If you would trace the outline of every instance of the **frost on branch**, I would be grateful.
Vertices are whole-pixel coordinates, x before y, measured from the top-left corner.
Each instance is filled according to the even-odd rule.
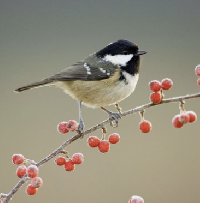
[[[74,153],[70,159],[68,153],[64,149],[70,144],[83,136],[78,133],[73,136],[67,140],[59,147],[47,156],[38,162],[37,163],[26,158],[20,154],[14,154],[12,158],[13,164],[19,165],[16,171],[16,174],[20,179],[13,189],[7,194],[0,193],[0,203],[3,201],[5,203],[9,201],[13,196],[26,182],[30,182],[25,190],[28,195],[35,195],[43,183],[42,179],[38,177],[39,167],[55,157],[55,163],[59,166],[64,166],[63,168],[67,171],[72,171],[75,169],[75,165],[79,165],[83,163],[84,158],[82,153]],[[172,88],[173,84],[172,79],[166,78],[161,81],[154,80],[149,83],[149,87],[152,92],[150,96],[150,103],[145,104],[124,112],[120,114],[122,118],[125,116],[131,115],[135,113],[140,113],[141,121],[139,125],[139,129],[144,133],[148,133],[152,128],[151,122],[144,119],[144,113],[148,108],[155,107],[159,105],[170,103],[179,103],[179,114],[174,116],[172,123],[175,128],[180,128],[189,123],[193,123],[197,120],[197,116],[195,112],[191,110],[187,111],[185,110],[184,101],[187,100],[200,97],[200,93],[193,94],[165,99],[163,92]],[[110,123],[111,120],[108,119],[85,131],[85,135],[91,134],[93,132],[99,129],[102,129],[102,137],[101,139],[96,136],[90,136],[87,140],[88,145],[92,148],[97,148],[101,153],[109,152],[112,146],[109,144],[114,144],[119,143],[120,137],[118,133],[113,133],[107,137],[107,132],[105,126]],[[63,134],[76,131],[78,128],[78,123],[72,119],[67,122],[62,122],[58,124],[57,128],[59,133]],[[128,203],[144,203],[143,198],[138,196],[132,196]],[[195,69],[195,73],[198,77],[197,84],[200,85],[200,65],[197,65]],[[56,156],[61,154],[63,156]]]

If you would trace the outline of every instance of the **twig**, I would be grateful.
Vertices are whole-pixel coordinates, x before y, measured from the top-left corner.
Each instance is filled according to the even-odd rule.
[[[149,103],[143,105],[127,111],[121,113],[121,117],[122,117],[133,114],[137,112],[141,112],[151,107],[163,104],[178,102],[182,102],[184,100],[196,98],[200,97],[200,93],[195,93],[197,94],[192,94],[183,96],[175,97],[167,99],[163,99],[161,103],[157,104]],[[82,137],[82,135],[81,134],[77,134],[67,140],[59,147],[53,152],[41,160],[35,165],[38,166],[38,167],[42,165],[47,162],[53,158],[58,154],[62,152],[66,146],[70,144],[76,140]],[[3,199],[3,203],[7,203],[13,196],[21,187],[28,179],[26,174],[15,186],[8,194],[4,194],[0,195]],[[99,129],[101,129],[111,121],[108,119],[104,121],[89,129],[85,131],[85,135],[89,134]]]

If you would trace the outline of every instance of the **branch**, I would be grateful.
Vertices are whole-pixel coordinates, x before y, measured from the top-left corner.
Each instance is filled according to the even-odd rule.
[[[121,114],[121,118],[122,117],[133,114],[137,112],[140,112],[152,107],[164,104],[170,103],[181,102],[184,100],[196,98],[198,98],[200,97],[200,93],[195,93],[197,94],[192,94],[183,96],[175,97],[167,99],[163,99],[161,103],[157,104],[152,103],[148,103],[130,110],[126,111]],[[82,135],[81,134],[77,134],[67,140],[59,147],[53,152],[41,160],[35,165],[38,166],[38,167],[44,164],[53,158],[62,151],[65,147],[78,139],[82,137]],[[26,174],[15,186],[8,194],[2,194],[0,195],[3,199],[3,203],[7,203],[13,196],[22,186],[22,185],[26,183],[26,182],[29,178],[28,179]],[[104,121],[89,129],[85,131],[85,135],[89,134],[99,129],[101,129],[111,121],[112,120],[108,119]]]

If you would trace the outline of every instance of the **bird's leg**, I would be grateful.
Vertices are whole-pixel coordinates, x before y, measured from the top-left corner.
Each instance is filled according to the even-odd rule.
[[[84,124],[82,118],[81,105],[82,101],[78,100],[79,112],[79,124],[78,131],[81,135],[82,132],[82,138],[84,135]]]
[[[115,105],[115,107],[121,116],[122,112],[122,109],[117,102]]]
[[[112,112],[107,109],[103,107],[100,108],[105,111],[109,114],[110,124],[112,127],[117,127],[118,125],[118,120],[121,118],[120,113],[116,113]]]

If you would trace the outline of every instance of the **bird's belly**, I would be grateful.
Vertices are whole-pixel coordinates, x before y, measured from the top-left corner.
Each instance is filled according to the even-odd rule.
[[[56,86],[61,88],[72,97],[77,100],[81,100],[83,104],[89,107],[94,108],[99,108],[103,106],[108,106],[116,103],[121,101],[130,95],[134,90],[136,86],[138,79],[138,75],[133,76],[129,75],[130,77],[125,80],[117,80],[113,81],[111,80],[89,81],[71,81],[57,82]]]

